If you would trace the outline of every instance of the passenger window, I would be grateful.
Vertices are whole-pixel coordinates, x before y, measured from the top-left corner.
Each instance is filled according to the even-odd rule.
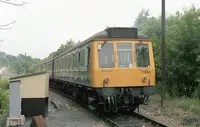
[[[99,44],[98,46],[98,50],[99,66],[101,68],[113,68],[114,66],[114,58],[113,60],[114,53],[113,44],[109,43],[105,43],[103,44]]]
[[[61,60],[61,71],[63,71],[63,65],[64,65],[63,61],[63,57],[62,56],[60,62]]]
[[[68,71],[68,55],[66,55],[66,68]]]
[[[63,63],[62,69],[64,72],[65,68],[65,56],[63,56],[62,64]]]
[[[73,54],[71,54],[71,68],[73,68],[73,58],[74,60]]]
[[[127,44],[127,43],[125,44],[117,44],[117,48],[118,62],[118,67],[121,68],[131,68],[133,66],[132,51],[132,44]]]
[[[60,72],[60,59],[58,59],[58,72]]]
[[[88,50],[87,55],[88,55],[87,60],[87,65],[91,64],[90,63],[90,47],[88,47]]]
[[[58,59],[57,62],[57,73],[59,70],[58,71],[59,68]]]
[[[76,65],[76,53],[74,53],[73,58],[73,67],[77,66]]]
[[[56,63],[56,73],[58,70],[58,66],[57,59],[55,63]]]
[[[65,70],[67,70],[67,54],[65,57]]]
[[[70,62],[69,55],[68,53],[67,60],[67,68],[69,71],[70,66]]]
[[[81,54],[82,55],[81,58],[81,66],[83,67],[84,66],[85,56],[85,49],[82,49]]]
[[[80,61],[81,55],[80,57],[80,52],[78,52],[78,66],[80,66]]]
[[[73,67],[75,67],[75,52],[73,55]]]
[[[71,53],[69,56],[69,70],[71,67]]]

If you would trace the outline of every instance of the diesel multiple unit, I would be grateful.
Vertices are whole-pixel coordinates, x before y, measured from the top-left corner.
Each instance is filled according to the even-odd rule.
[[[151,40],[146,36],[142,34],[139,34],[137,28],[113,27],[115,28],[108,28],[92,36],[86,40],[80,43],[69,49],[60,55],[53,58],[47,61],[38,68],[38,71],[45,71],[49,73],[51,81],[55,83],[53,86],[75,97],[79,100],[85,102],[92,109],[102,109],[106,112],[116,112],[120,109],[128,109],[135,110],[140,104],[144,104],[148,97],[154,93],[155,75],[154,59],[153,55],[152,44]]]

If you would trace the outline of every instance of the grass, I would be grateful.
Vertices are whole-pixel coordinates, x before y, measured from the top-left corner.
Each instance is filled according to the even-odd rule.
[[[199,99],[184,97],[179,97],[181,98],[176,97],[172,97],[168,95],[166,95],[166,99],[164,100],[163,113],[168,116],[171,117],[172,117],[178,121],[182,120],[180,124],[181,126],[192,127],[200,127],[200,101]],[[161,100],[160,95],[156,94],[156,95],[151,96],[149,103],[154,110],[152,111],[157,111],[158,107],[160,110],[160,102]]]
[[[164,103],[165,104],[168,106],[172,107],[173,108],[181,109],[188,112],[189,111],[195,114],[199,115],[200,113],[200,100],[198,99],[184,97],[178,98],[171,97],[167,95]],[[160,95],[156,94],[157,95],[153,95],[151,98],[151,102],[160,102],[161,98],[160,100]]]
[[[171,105],[176,107],[177,108],[184,109],[182,110],[189,111],[196,114],[200,114],[200,100],[191,98],[181,97],[183,98],[178,98],[169,100],[169,101]]]

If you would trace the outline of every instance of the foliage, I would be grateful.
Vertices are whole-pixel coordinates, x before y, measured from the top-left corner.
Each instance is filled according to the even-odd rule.
[[[183,11],[182,13],[178,12],[174,15],[167,16],[166,21],[166,33],[167,67],[167,89],[169,94],[172,95],[181,96],[185,95],[189,97],[193,97],[193,92],[197,89],[199,85],[200,69],[200,38],[200,21],[199,23],[200,15],[200,9],[196,9],[193,5],[192,7],[188,9]],[[139,31],[147,35],[152,38],[155,61],[156,71],[156,81],[158,85],[161,80],[161,51],[160,47],[161,41],[160,30],[161,32],[161,21],[160,17],[156,18],[157,17],[148,17],[147,19],[145,14],[148,12],[143,11],[139,16],[144,16],[136,19],[143,19],[140,23],[139,27]],[[136,20],[136,22],[140,22],[138,21]]]
[[[5,90],[9,89],[9,81],[6,79],[0,78],[0,90]]]
[[[9,86],[9,81],[6,79],[0,79],[0,114],[4,115],[5,114],[7,113],[8,109],[8,94],[9,96],[8,92]]]
[[[141,23],[146,20],[148,19],[149,14],[149,10],[147,10],[143,9],[143,10],[140,11],[142,12],[139,12],[138,16],[135,22],[135,27],[140,28]]]
[[[67,40],[66,43],[61,45],[57,51],[51,53],[48,57],[48,59],[51,58],[55,57],[66,51],[67,49],[72,48],[75,44],[73,40],[71,39],[69,40]]]
[[[16,57],[15,57],[11,55],[7,55],[6,53],[2,52],[0,52],[0,67],[6,66],[9,65],[10,60],[16,60]]]
[[[35,64],[41,61],[42,60],[35,58],[30,57],[32,56],[28,56],[20,54],[17,56],[7,55],[6,53],[2,52],[0,52],[0,67],[3,66],[7,67],[14,72],[18,74],[22,74],[31,73],[33,72],[33,68]]]
[[[17,56],[7,55],[6,53],[2,52],[0,52],[0,67],[6,66],[7,67],[15,73],[19,74],[23,74],[32,73],[34,72],[34,68],[39,64],[43,62],[47,59],[52,58],[59,55],[68,49],[74,46],[75,45],[73,40],[71,39],[66,42],[66,43],[61,45],[59,49],[56,51],[51,53],[48,57],[43,60],[42,60],[35,58],[30,57],[32,56],[28,56],[21,54],[20,54]]]
[[[200,55],[198,55],[196,60],[199,64],[200,62]]]

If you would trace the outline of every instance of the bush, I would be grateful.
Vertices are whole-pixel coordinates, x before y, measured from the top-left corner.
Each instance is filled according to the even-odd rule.
[[[1,79],[0,77],[0,90],[8,90],[9,88],[9,81],[6,79]]]
[[[6,115],[5,114],[7,113],[8,109],[8,91],[0,91],[0,114]]]
[[[6,79],[0,79],[0,113],[1,115],[5,115],[8,111],[9,92],[8,93],[9,85],[9,81]]]

